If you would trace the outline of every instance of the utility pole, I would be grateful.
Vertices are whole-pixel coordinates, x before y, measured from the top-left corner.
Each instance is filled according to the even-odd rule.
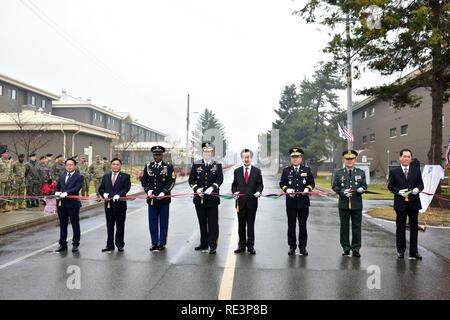
[[[351,41],[350,32],[350,16],[348,12],[346,15],[346,25],[347,47],[347,74],[347,127],[349,131],[353,134],[352,109],[352,77],[351,56],[350,39]],[[348,145],[348,149],[353,149],[353,142],[347,140]]]
[[[187,120],[186,133],[186,173],[189,169],[190,160],[189,151],[189,126],[190,122],[189,118],[190,112],[190,94],[188,94],[187,99],[187,115],[186,122]]]

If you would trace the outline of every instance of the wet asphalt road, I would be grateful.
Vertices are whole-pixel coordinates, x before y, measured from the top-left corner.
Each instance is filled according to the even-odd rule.
[[[287,228],[284,199],[261,199],[256,221],[256,256],[237,255],[235,261],[229,261],[229,250],[236,248],[237,242],[230,242],[236,217],[233,200],[223,200],[219,210],[220,228],[218,251],[216,256],[193,251],[199,240],[198,226],[194,207],[191,198],[175,198],[171,206],[168,244],[165,252],[149,253],[150,239],[148,229],[147,206],[143,200],[132,201],[129,206],[125,234],[125,252],[108,254],[101,252],[106,240],[106,230],[102,208],[95,209],[81,222],[82,234],[80,252],[74,255],[71,251],[62,255],[53,252],[59,233],[57,224],[51,223],[0,237],[0,299],[217,299],[220,292],[225,291],[234,299],[450,299],[450,260],[424,247],[419,247],[424,261],[396,260],[395,237],[392,232],[366,219],[363,223],[363,245],[361,259],[342,257],[339,242],[339,223],[335,197],[311,196],[312,205],[308,222],[308,257],[287,255],[288,248],[286,236]],[[68,266],[79,266],[81,274],[81,288],[73,290],[67,289]],[[380,288],[368,289],[369,270],[378,267],[380,272]],[[271,176],[264,176],[265,193],[278,192],[278,182]],[[229,193],[233,170],[227,170],[221,193]],[[174,193],[190,192],[187,182],[174,187]],[[450,247],[450,237],[443,236],[443,247]],[[233,276],[230,280],[221,281],[225,270]]]

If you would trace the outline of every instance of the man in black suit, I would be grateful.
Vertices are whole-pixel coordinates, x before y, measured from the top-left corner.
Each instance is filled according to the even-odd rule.
[[[111,172],[107,173],[103,176],[99,189],[99,193],[104,198],[113,199],[105,201],[105,209],[107,229],[107,245],[101,252],[110,252],[114,251],[114,229],[116,226],[115,243],[119,252],[122,252],[125,244],[124,241],[124,230],[126,217],[127,201],[123,200],[121,202],[120,197],[125,197],[131,188],[131,182],[130,175],[121,171],[122,161],[117,158],[111,159]]]
[[[403,259],[406,248],[406,225],[407,217],[409,217],[410,231],[410,240],[409,259],[423,259],[418,252],[418,213],[421,208],[421,204],[419,194],[424,188],[420,167],[410,166],[412,158],[412,151],[408,149],[404,149],[400,151],[400,160],[401,166],[390,171],[389,178],[388,188],[394,195],[394,208],[397,214],[396,221],[396,241],[398,258]]]
[[[73,159],[67,159],[65,162],[65,167],[66,171],[58,178],[55,194],[57,198],[57,208],[60,225],[60,234],[59,247],[55,252],[62,252],[67,251],[67,231],[69,219],[71,223],[73,232],[72,248],[72,252],[78,252],[78,248],[80,243],[80,234],[79,213],[81,205],[80,199],[67,198],[70,196],[78,196],[83,184],[83,177],[76,171],[76,161]]]
[[[280,180],[280,187],[286,195],[286,207],[288,222],[288,244],[290,248],[287,255],[291,256],[294,255],[297,247],[296,230],[297,219],[299,226],[298,244],[301,256],[308,256],[308,251],[306,250],[307,242],[307,221],[309,214],[310,201],[308,193],[312,191],[315,187],[315,181],[311,169],[303,164],[303,150],[299,148],[291,148],[289,152],[291,160],[291,166],[285,167]]]
[[[238,168],[234,172],[234,179],[232,185],[232,192],[236,197],[236,207],[238,215],[239,229],[239,239],[238,248],[233,252],[237,254],[245,252],[246,248],[251,255],[257,254],[254,248],[254,228],[256,213],[258,206],[258,198],[260,197],[264,187],[261,171],[260,169],[251,165],[253,154],[252,150],[247,149],[241,150],[241,158],[244,165]]]

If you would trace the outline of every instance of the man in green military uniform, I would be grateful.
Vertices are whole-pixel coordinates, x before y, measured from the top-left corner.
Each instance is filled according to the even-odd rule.
[[[14,162],[12,166],[12,171],[14,183],[13,185],[14,187],[12,191],[13,195],[18,198],[17,199],[13,206],[13,210],[26,209],[25,200],[22,196],[25,196],[26,190],[26,184],[25,180],[26,166],[24,162],[24,154],[20,154],[18,157],[18,161]]]
[[[26,180],[27,196],[38,196],[40,192],[40,186],[41,178],[40,174],[39,165],[37,162],[35,153],[29,154],[29,160],[26,165],[26,172],[25,174]],[[39,201],[36,199],[28,199],[27,204],[27,208],[39,207]]]
[[[91,176],[92,179],[94,180],[95,190],[97,198],[100,198],[99,189],[103,176],[105,173],[104,168],[104,164],[102,163],[100,155],[96,155],[96,160],[94,163],[93,162],[89,168],[89,172]]]
[[[64,161],[64,157],[61,155],[59,155],[55,157],[55,162],[52,166],[51,174],[53,182],[54,181],[58,181],[58,179],[60,176],[62,174],[66,172]]]
[[[10,190],[12,178],[12,169],[11,160],[9,160],[9,151],[5,147],[0,150],[1,159],[0,157],[0,196],[7,196],[7,197],[11,195],[11,190]],[[9,199],[0,199],[0,210],[3,212],[7,212],[11,210],[9,203]]]
[[[103,165],[104,174],[108,173],[111,169],[111,165],[110,162],[109,162],[107,157],[103,157],[102,161]]]
[[[89,190],[90,178],[89,167],[85,156],[81,154],[80,159],[80,161],[78,165],[78,168],[79,172],[83,178],[83,185],[81,191],[81,196],[89,197]]]
[[[364,171],[355,167],[357,152],[353,150],[346,150],[343,154],[345,167],[336,171],[333,182],[332,190],[339,194],[340,237],[340,242],[343,249],[343,256],[350,256],[350,249],[354,257],[360,258],[361,238],[362,208],[362,195],[367,189],[366,177]],[[349,239],[350,219],[352,224],[352,238],[351,245]]]

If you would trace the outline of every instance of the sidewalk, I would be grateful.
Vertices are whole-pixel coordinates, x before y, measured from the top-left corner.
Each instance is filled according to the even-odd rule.
[[[43,213],[44,206],[40,206],[39,208],[28,209],[24,210],[17,210],[4,213],[0,213],[0,235],[1,235],[20,230],[33,226],[53,221],[58,219],[58,214],[53,214],[49,215]],[[103,206],[103,202],[91,201],[84,201],[80,211],[80,217],[82,213],[91,209]],[[142,186],[138,185],[133,185],[128,195],[130,196],[143,194]],[[176,185],[187,181],[188,177],[177,177]],[[95,193],[90,195],[95,197]]]

